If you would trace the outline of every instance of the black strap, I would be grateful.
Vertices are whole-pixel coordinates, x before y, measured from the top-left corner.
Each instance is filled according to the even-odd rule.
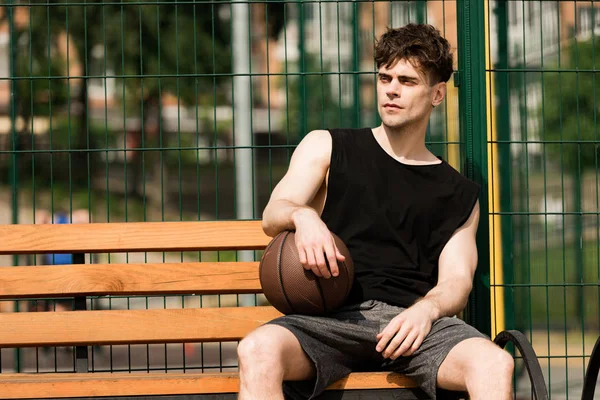
[[[595,345],[590,359],[588,365],[586,373],[582,395],[582,400],[593,400],[598,376],[600,368],[600,337],[598,337]]]
[[[548,400],[548,394],[543,374],[536,354],[533,348],[525,336],[520,332],[516,330],[506,330],[499,333],[493,341],[503,349],[508,342],[512,342],[518,349],[522,356],[529,375],[534,396],[538,400]]]

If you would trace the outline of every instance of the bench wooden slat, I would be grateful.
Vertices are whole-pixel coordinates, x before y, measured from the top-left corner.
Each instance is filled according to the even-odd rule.
[[[234,341],[240,339],[257,327],[281,315],[278,311],[271,307],[245,307],[135,310],[86,311],[8,313],[0,314],[0,347],[30,347],[102,344],[106,345],[127,344],[197,342]]]
[[[41,376],[29,374],[0,374],[0,391],[2,398],[11,399],[17,399],[83,397],[153,395],[167,395],[233,393],[239,391],[239,381],[237,373],[207,373],[203,374],[195,373],[144,374],[138,373],[131,374],[101,373],[85,374],[63,373],[54,373]],[[338,390],[416,388],[415,383],[410,379],[400,374],[385,372],[354,373],[330,386],[329,390]]]
[[[0,298],[65,297],[103,295],[127,295],[206,294],[238,294],[262,292],[258,274],[258,262],[185,262],[181,263],[139,264],[97,264],[50,266],[0,267]]]
[[[0,255],[11,254],[76,253],[179,251],[258,249],[264,249],[271,239],[262,230],[260,221],[203,221],[199,222],[148,222],[73,224],[57,225],[50,224],[42,225],[0,225]]]

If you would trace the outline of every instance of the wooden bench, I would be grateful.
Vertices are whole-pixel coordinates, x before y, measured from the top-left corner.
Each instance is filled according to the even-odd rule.
[[[72,253],[78,265],[0,267],[0,299],[23,299],[74,298],[75,311],[0,313],[0,348],[13,348],[64,346],[75,346],[73,370],[69,372],[39,373],[0,373],[0,398],[16,399],[71,398],[142,398],[150,395],[154,399],[193,398],[234,398],[240,385],[236,371],[209,372],[192,370],[156,373],[146,371],[119,373],[89,372],[88,346],[184,343],[235,342],[260,325],[281,314],[270,306],[237,307],[211,307],[149,309],[87,310],[90,299],[106,296],[136,296],[256,294],[262,292],[258,276],[258,262],[194,261],[168,262],[84,264],[84,254],[107,253],[216,251],[231,250],[263,250],[270,240],[263,232],[259,221],[230,221],[226,222],[183,222],[103,223],[63,225],[0,225],[0,254],[32,254]],[[369,390],[369,398],[417,399],[426,398],[411,380],[401,374],[376,372],[372,373],[354,373],[330,386],[323,398],[348,399],[365,398],[365,390]],[[502,347],[510,339],[510,335],[504,337]]]
[[[75,370],[67,373],[0,373],[0,398],[50,398],[216,394],[237,393],[239,384],[237,372],[117,373],[88,373],[88,346],[104,345],[238,341],[255,328],[281,314],[271,306],[126,310],[85,310],[86,300],[95,296],[113,296],[248,294],[262,292],[258,276],[258,262],[183,262],[173,263],[143,263],[0,267],[0,299],[75,298],[76,311],[46,312],[20,312],[0,314],[0,348],[17,348],[57,346],[76,346],[77,357]],[[263,233],[259,221],[221,222],[99,223],[76,225],[0,225],[0,254],[22,254],[69,253],[76,254],[142,252],[172,252],[234,250],[263,250],[271,239]],[[340,391],[405,389],[408,398],[421,398],[420,391],[410,379],[394,373],[354,373],[330,387],[330,391]]]

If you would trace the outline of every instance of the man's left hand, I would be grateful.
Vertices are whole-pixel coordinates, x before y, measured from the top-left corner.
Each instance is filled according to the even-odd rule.
[[[423,341],[431,329],[433,321],[432,314],[432,307],[428,301],[422,301],[415,304],[401,313],[391,320],[381,333],[377,335],[378,343],[375,350],[382,353],[383,357],[394,360],[401,356],[410,356],[420,347]]]

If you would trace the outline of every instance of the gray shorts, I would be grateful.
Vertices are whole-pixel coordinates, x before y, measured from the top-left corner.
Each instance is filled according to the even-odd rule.
[[[296,336],[307,355],[314,362],[316,369],[316,376],[314,380],[298,382],[284,381],[284,392],[288,398],[299,399],[311,399],[320,394],[331,384],[352,372],[361,371],[395,371],[411,377],[431,399],[436,399],[436,386],[438,369],[450,350],[458,343],[469,338],[489,338],[458,318],[442,318],[434,323],[430,332],[416,352],[408,357],[400,357],[395,360],[385,359],[375,349],[377,341],[376,336],[391,320],[405,309],[378,301],[370,300],[359,304],[346,306],[326,316],[287,315],[268,322],[284,327],[289,330]]]

